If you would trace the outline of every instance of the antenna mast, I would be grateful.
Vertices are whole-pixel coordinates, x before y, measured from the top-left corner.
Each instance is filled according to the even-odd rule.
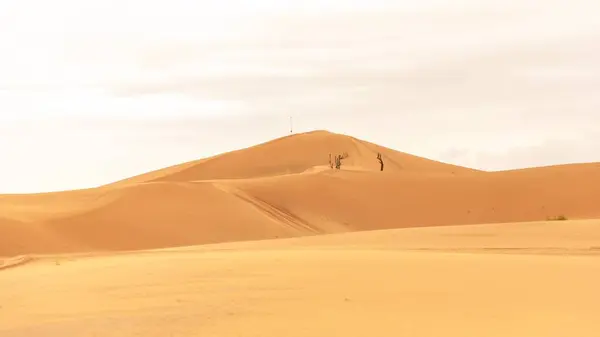
[[[293,132],[293,125],[292,116],[290,116],[290,134],[294,133]]]

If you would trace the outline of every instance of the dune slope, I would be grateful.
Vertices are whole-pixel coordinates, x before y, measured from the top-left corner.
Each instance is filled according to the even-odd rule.
[[[271,216],[253,205],[249,197],[245,200],[231,190],[224,190],[210,183],[148,183],[112,190],[103,197],[109,201],[63,217],[50,219],[41,223],[26,224],[1,224],[3,231],[10,226],[24,231],[29,230],[28,235],[21,235],[17,242],[30,242],[22,249],[4,245],[0,247],[0,255],[11,255],[29,253],[37,254],[82,251],[132,250],[208,243],[298,236],[311,234],[311,229],[280,220],[275,216]],[[38,227],[43,228],[47,235],[59,239],[59,243],[52,239],[54,245],[48,245],[44,237],[36,234],[33,230]]]
[[[573,165],[562,169],[558,175],[542,170],[539,175],[535,169],[528,170],[458,176],[436,176],[420,174],[340,171],[327,171],[317,174],[288,176],[262,180],[242,181],[235,183],[240,189],[279,208],[283,208],[309,222],[320,223],[327,221],[341,224],[350,230],[365,230],[420,226],[529,221],[542,220],[560,215],[576,218],[600,218],[600,208],[596,201],[600,199],[600,170],[588,170],[586,165]]]

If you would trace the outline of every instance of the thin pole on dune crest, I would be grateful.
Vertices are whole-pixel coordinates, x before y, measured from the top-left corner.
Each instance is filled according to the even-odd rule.
[[[292,116],[290,116],[290,134],[294,133],[293,132],[293,125]]]

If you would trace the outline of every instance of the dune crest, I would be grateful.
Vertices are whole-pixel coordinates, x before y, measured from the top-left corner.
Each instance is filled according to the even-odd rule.
[[[186,182],[204,180],[231,179],[243,179],[300,173],[318,167],[329,166],[329,153],[333,156],[348,153],[348,158],[342,161],[344,166],[350,166],[372,171],[379,171],[379,163],[377,159],[377,153],[381,153],[387,165],[385,171],[392,172],[405,171],[453,173],[477,172],[469,169],[439,162],[396,151],[349,136],[323,131],[314,131],[306,133],[295,134],[243,149],[226,153],[209,158],[187,163],[117,182],[117,186],[126,184],[155,181]]]

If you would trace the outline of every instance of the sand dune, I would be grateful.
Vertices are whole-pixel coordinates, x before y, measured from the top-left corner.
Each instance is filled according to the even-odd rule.
[[[93,206],[64,217],[48,219],[41,224],[46,232],[61,240],[52,246],[41,244],[28,246],[29,250],[22,253],[52,253],[82,251],[127,250],[167,247],[191,244],[297,236],[304,233],[297,229],[275,220],[233,194],[220,189],[209,183],[160,183],[156,182],[98,192],[103,195],[103,202],[96,202]],[[24,223],[20,228],[28,228],[32,224]],[[34,236],[25,240],[36,240]],[[43,241],[38,235],[37,240]]]
[[[0,290],[0,308],[0,335],[4,337],[40,336],[292,336],[462,336],[466,337],[535,336],[543,337],[584,336],[599,330],[597,307],[600,297],[597,287],[600,280],[600,221],[569,221],[558,222],[401,229],[226,244],[113,254],[43,256],[16,267],[0,271]]]
[[[396,151],[348,136],[341,135],[323,131],[315,131],[288,136],[244,149],[223,154],[214,157],[153,172],[116,183],[117,185],[153,181],[172,181],[183,182],[203,180],[252,178],[303,172],[317,166],[327,165],[329,161],[329,155],[348,153],[349,157],[343,163],[348,166],[359,167],[371,170],[379,170],[379,164],[376,158],[378,152],[382,153],[387,165],[387,171],[416,171],[422,173],[428,172],[461,173],[476,172],[474,170],[438,162]]]
[[[600,169],[597,164],[582,164],[499,172],[483,172],[437,162],[395,151],[351,137],[322,131],[286,137],[245,149],[149,173],[95,189],[33,195],[0,195],[0,256],[57,253],[148,249],[247,240],[285,238],[319,234],[408,227],[544,220],[548,217],[564,214],[570,218],[600,218],[600,209],[595,201],[600,198]],[[331,170],[328,164],[329,154],[348,153],[341,170]],[[387,167],[380,173],[376,154],[381,152]]]
[[[529,170],[457,176],[452,177],[420,174],[340,171],[312,175],[279,177],[266,181],[246,181],[235,183],[240,188],[278,208],[286,209],[310,222],[319,223],[325,220],[338,223],[353,230],[364,230],[418,226],[527,221],[541,220],[562,214],[574,218],[594,218],[600,216],[600,209],[596,201],[600,199],[600,170],[588,169],[586,165],[574,165],[562,168],[557,174],[542,169],[539,175],[535,169]]]
[[[600,329],[596,308],[600,298],[596,290],[600,280],[600,222],[596,220],[533,222],[562,214],[572,218],[600,218],[600,167],[596,164],[568,165],[499,172],[480,172],[404,154],[350,137],[324,132],[315,132],[287,137],[249,148],[148,173],[95,189],[31,195],[0,195],[0,336],[12,337],[57,335],[64,336],[380,336],[581,336]],[[340,171],[329,168],[328,153],[349,153]],[[376,153],[382,153],[387,169],[380,173]]]

